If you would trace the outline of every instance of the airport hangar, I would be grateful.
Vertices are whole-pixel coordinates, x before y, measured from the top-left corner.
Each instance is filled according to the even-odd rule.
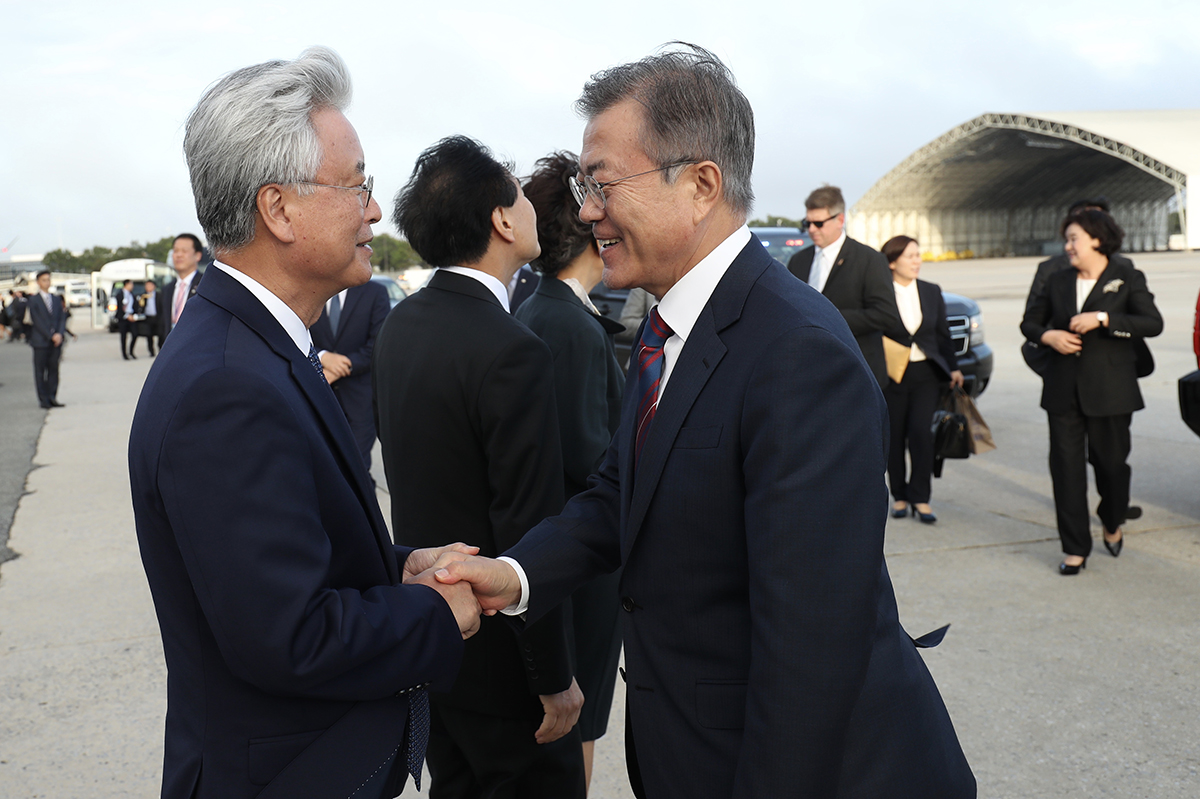
[[[964,123],[914,152],[871,187],[848,212],[848,235],[877,248],[895,234],[917,237],[927,257],[1041,255],[1062,252],[1059,226],[1069,205],[1078,199],[1104,195],[1127,235],[1122,250],[1136,252],[1172,249],[1200,249],[1200,224],[1187,210],[1200,208],[1200,198],[1188,198],[1188,175],[1200,186],[1200,110],[1158,110],[1028,114],[987,113]],[[1182,234],[1172,236],[1168,224],[1169,213],[1178,211]]]

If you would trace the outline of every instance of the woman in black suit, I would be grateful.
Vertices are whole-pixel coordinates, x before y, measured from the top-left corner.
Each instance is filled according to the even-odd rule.
[[[599,281],[604,266],[589,226],[579,221],[579,207],[571,193],[567,179],[580,173],[576,155],[561,151],[538,161],[534,172],[522,188],[536,211],[541,255],[530,264],[542,277],[533,295],[514,314],[549,346],[554,360],[554,379],[563,454],[566,499],[585,490],[587,478],[597,469],[619,424],[624,378],[617,361],[611,334],[623,331],[623,325],[601,316],[587,297]],[[584,746],[585,773],[590,785],[595,740],[605,733],[612,703],[620,648],[618,590],[619,572],[601,577],[576,591],[571,599],[574,624],[576,678],[586,700],[578,722]]]
[[[922,265],[918,241],[908,236],[896,236],[884,244],[882,251],[891,268],[897,305],[904,328],[891,333],[888,337],[910,347],[908,363],[900,382],[889,379],[884,392],[888,404],[891,427],[888,474],[893,501],[892,517],[901,518],[910,514],[926,524],[938,520],[929,505],[934,454],[931,427],[939,396],[945,384],[957,387],[963,385],[963,373],[958,370],[941,291],[938,285],[917,279]],[[906,476],[905,449],[911,458],[911,468]]]
[[[1087,499],[1086,462],[1092,463],[1101,501],[1097,512],[1103,524],[1105,548],[1116,558],[1124,545],[1121,527],[1128,511],[1131,471],[1128,465],[1131,413],[1145,407],[1138,386],[1136,340],[1160,334],[1163,324],[1143,274],[1131,266],[1108,259],[1120,247],[1124,232],[1106,212],[1092,209],[1070,214],[1062,225],[1066,253],[1074,269],[1064,269],[1050,276],[1044,292],[1027,310],[1020,327],[1027,340],[1053,349],[1045,376],[1041,405],[1048,413],[1050,440],[1050,464],[1059,533],[1065,557],[1058,570],[1064,575],[1079,574],[1092,548]]]

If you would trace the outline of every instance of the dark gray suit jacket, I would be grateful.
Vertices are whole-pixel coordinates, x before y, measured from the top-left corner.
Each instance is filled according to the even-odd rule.
[[[880,386],[886,385],[888,379],[882,337],[885,332],[902,329],[892,285],[892,276],[885,257],[879,252],[847,236],[822,292],[842,314],[858,343],[863,355]],[[787,267],[796,277],[807,283],[815,254],[815,246],[810,246],[799,251],[790,260]]]

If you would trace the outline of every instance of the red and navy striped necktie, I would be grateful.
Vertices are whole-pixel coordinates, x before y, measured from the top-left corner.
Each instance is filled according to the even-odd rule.
[[[657,409],[660,382],[662,377],[664,362],[664,344],[673,334],[671,328],[664,322],[656,306],[650,310],[649,318],[643,330],[637,355],[638,361],[638,373],[636,387],[638,399],[636,436],[635,443],[635,465],[640,456],[649,427]]]

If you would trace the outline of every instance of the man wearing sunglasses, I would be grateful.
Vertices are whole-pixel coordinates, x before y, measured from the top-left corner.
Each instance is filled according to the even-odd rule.
[[[604,259],[604,279],[611,288],[641,286],[658,300],[637,335],[619,428],[590,487],[497,559],[445,557],[439,580],[471,580],[484,609],[539,619],[585,581],[619,569],[624,656],[627,767],[637,797],[856,797],[969,799],[976,786],[936,687],[899,618],[883,555],[887,408],[846,324],[835,308],[774,261],[745,225],[752,203],[753,111],[725,65],[703,48],[679,44],[648,58],[600,72],[586,86],[577,106],[587,119],[574,192]]]
[[[792,273],[821,293],[835,305],[846,321],[880,387],[886,386],[888,381],[882,334],[902,328],[890,271],[886,260],[881,253],[847,236],[845,232],[845,202],[840,188],[826,185],[813,191],[805,201],[807,216],[805,222],[814,244],[794,254],[787,265]]]

